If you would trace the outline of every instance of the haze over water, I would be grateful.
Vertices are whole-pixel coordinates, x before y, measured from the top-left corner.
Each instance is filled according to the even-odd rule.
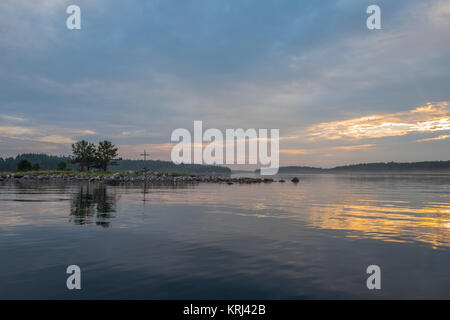
[[[320,174],[316,175],[301,175],[299,185],[290,182],[252,185],[201,184],[174,187],[166,186],[148,187],[134,186],[107,186],[100,184],[0,183],[0,298],[89,298],[210,299],[397,298],[450,298],[450,175],[406,174]],[[82,275],[82,291],[66,289],[66,267],[72,264],[80,265]],[[373,264],[381,266],[382,290],[369,291],[366,286],[366,267]]]

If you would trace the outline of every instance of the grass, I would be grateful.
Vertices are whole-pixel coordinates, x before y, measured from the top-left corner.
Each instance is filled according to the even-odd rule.
[[[187,172],[168,172],[167,174],[174,177],[181,176],[187,176],[192,177],[196,176],[196,174]]]

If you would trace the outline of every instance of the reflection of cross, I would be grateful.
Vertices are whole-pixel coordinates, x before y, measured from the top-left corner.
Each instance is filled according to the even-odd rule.
[[[146,182],[144,181],[143,197],[143,204],[145,208],[146,198],[147,189],[146,186]]]
[[[143,199],[143,203],[145,208],[146,196],[146,191],[147,177],[147,173],[148,169],[145,167],[145,163],[147,156],[150,156],[150,154],[146,152],[146,150],[143,151],[145,152],[140,155],[144,157],[144,166],[143,170],[144,174],[144,182]]]
[[[147,150],[144,150],[144,153],[140,155],[143,156],[144,156],[144,161],[146,161],[146,157],[151,155],[145,151]]]

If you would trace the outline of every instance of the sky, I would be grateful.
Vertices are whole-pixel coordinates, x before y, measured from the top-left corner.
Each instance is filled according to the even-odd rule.
[[[170,160],[171,134],[177,127],[193,131],[193,120],[202,120],[204,128],[232,129],[237,128],[275,128],[280,130],[280,164],[329,167],[359,162],[450,160],[450,0],[404,0],[390,1],[340,0],[336,1],[262,0],[151,0],[147,1],[95,0],[1,0],[0,8],[0,156],[5,157],[27,152],[43,152],[51,154],[70,154],[72,142],[83,139],[93,142],[107,139],[118,145],[121,158],[137,159],[145,148],[153,159]],[[381,9],[381,30],[370,30],[366,27],[367,7],[376,3]],[[81,8],[81,30],[68,30],[66,8],[73,3]]]

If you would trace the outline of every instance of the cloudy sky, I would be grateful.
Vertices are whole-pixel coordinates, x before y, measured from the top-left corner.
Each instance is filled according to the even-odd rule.
[[[372,1],[358,0],[321,1],[277,0],[163,0],[135,1],[109,0],[1,0],[0,8],[0,156],[4,157],[26,152],[45,152],[53,154],[69,154],[72,141],[84,139],[94,142],[107,138],[119,146],[122,157],[136,159],[145,147],[156,159],[170,159],[170,135],[175,128],[193,129],[193,120],[202,120],[204,128],[280,128],[281,165],[310,165],[327,167],[358,162],[395,161],[450,160],[450,0],[422,0]],[[66,29],[66,7],[71,4],[80,5],[82,13],[82,30]],[[377,3],[382,9],[382,30],[368,30],[366,8]]]

